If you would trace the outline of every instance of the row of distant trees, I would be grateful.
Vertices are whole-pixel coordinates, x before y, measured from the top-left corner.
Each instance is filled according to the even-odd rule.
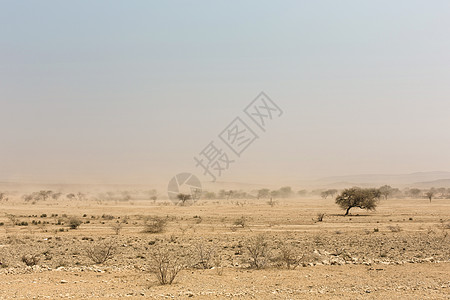
[[[64,194],[60,192],[56,192],[51,190],[42,190],[28,194],[23,195],[22,197],[25,202],[32,202],[45,201],[49,199],[57,200],[61,199],[64,195],[66,199],[71,200],[76,200],[80,201],[82,200],[86,200],[86,195],[80,192],[76,193],[70,193]]]
[[[308,191],[309,190],[300,190],[296,192],[290,187],[286,186],[275,190],[271,190],[267,188],[264,188],[250,192],[251,193],[235,190],[221,190],[217,193],[203,190],[200,198],[208,200],[219,199],[250,199],[254,198],[258,199],[283,198],[297,197],[320,196],[325,199],[329,198],[335,198],[340,191],[336,189],[324,189]],[[426,198],[430,199],[437,198],[450,198],[450,188],[434,188],[428,189],[408,188],[401,190],[398,188],[394,188],[388,185],[379,186],[380,197],[385,199],[392,198]]]
[[[289,185],[276,189],[263,188],[249,192],[240,190],[227,190],[223,189],[216,192],[204,190],[195,195],[190,195],[196,200],[200,199],[207,200],[226,200],[249,199],[281,199],[295,197],[315,197],[320,196],[325,199],[329,198],[333,199],[343,190],[331,189],[302,190],[294,191]],[[450,188],[433,188],[429,189],[409,188],[401,189],[386,185],[379,187],[380,197],[384,199],[395,198],[402,198],[429,199],[430,202],[433,199],[450,199]],[[161,196],[156,189],[144,191],[110,191],[94,195],[90,195],[88,199],[100,201],[124,201],[149,199],[154,201],[165,198]],[[55,200],[59,200],[63,199],[75,201],[87,200],[88,195],[80,192],[70,193],[63,193],[59,191],[45,190],[41,190],[23,195],[22,198],[25,202],[32,202],[45,201],[50,199]],[[7,192],[0,192],[0,202],[6,202],[9,198]]]

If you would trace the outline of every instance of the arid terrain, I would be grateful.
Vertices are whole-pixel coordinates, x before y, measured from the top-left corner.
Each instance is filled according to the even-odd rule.
[[[430,202],[426,199],[382,199],[376,211],[369,212],[355,208],[345,217],[332,198],[296,197],[269,203],[265,200],[201,200],[190,206],[176,206],[169,202],[160,200],[103,201],[81,200],[48,200],[35,203],[11,200],[1,203],[0,228],[0,299],[16,298],[54,299],[59,298],[128,298],[183,299],[390,299],[450,299],[450,199],[437,199]],[[155,258],[165,255],[172,265],[181,268],[172,285],[161,285],[155,273]],[[319,222],[319,214],[323,214],[323,220]]]

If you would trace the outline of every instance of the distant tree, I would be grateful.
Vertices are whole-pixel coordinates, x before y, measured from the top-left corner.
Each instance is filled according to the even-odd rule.
[[[79,201],[84,200],[86,199],[86,195],[80,192],[79,192],[75,194],[74,193],[70,193],[66,195],[66,199],[67,198],[70,200],[77,200]]]
[[[336,189],[329,189],[328,192],[330,196],[334,197],[338,192],[338,190]]]
[[[342,209],[346,210],[345,216],[349,214],[350,209],[355,207],[368,210],[375,210],[381,195],[380,191],[378,189],[370,188],[366,189],[355,187],[354,188],[346,189],[339,195],[337,196],[335,201]]]
[[[283,187],[282,186],[279,190],[279,196],[282,198],[287,198],[292,196],[293,192],[291,187],[287,186]]]
[[[4,202],[8,201],[8,198],[6,193],[2,192],[0,192],[0,201],[6,201]]]
[[[415,198],[419,197],[419,195],[423,192],[419,189],[417,188],[413,188],[409,190],[408,193],[410,196]]]
[[[321,193],[321,197],[324,199],[326,199],[329,195],[328,191],[324,191],[322,192]]]
[[[216,194],[213,192],[203,191],[202,196],[204,199],[213,200],[211,199],[216,199]]]
[[[223,190],[220,190],[218,195],[219,199],[225,199],[227,197],[227,193],[226,191],[222,189]]]
[[[189,194],[185,194],[181,193],[177,195],[178,200],[180,200],[180,204],[183,206],[185,205],[187,201],[191,199],[191,195]]]
[[[298,195],[304,197],[302,196],[306,196],[307,192],[307,190],[299,190],[297,193]]]
[[[280,195],[280,191],[278,190],[272,190],[270,193],[270,197],[273,198],[278,198]]]
[[[436,189],[436,191],[439,195],[440,193],[440,197],[443,198],[446,196],[446,190],[447,192],[446,188],[441,187],[441,188]]]
[[[153,200],[152,197],[157,197],[158,192],[157,191],[156,189],[151,189],[153,190],[150,190],[146,192],[148,195],[149,199]]]
[[[53,200],[57,200],[61,197],[62,193],[58,192],[53,192],[51,196]]]
[[[262,199],[271,197],[270,196],[270,190],[266,188],[264,188],[259,190],[258,189],[257,198],[258,199]]]
[[[48,199],[53,193],[51,190],[42,190],[40,191],[39,191],[36,198],[39,198],[40,199],[44,201]],[[38,199],[34,199],[36,200]]]
[[[200,199],[202,192],[202,191],[203,190],[196,188],[192,190],[191,199],[194,201],[196,201]]]
[[[387,185],[386,185],[379,187],[379,190],[381,194],[385,199],[386,200],[387,200],[389,196],[393,194],[394,190],[391,186]]]
[[[428,199],[429,199],[429,200],[431,204],[432,199],[435,195],[436,191],[435,192],[434,188],[430,189],[430,190],[425,193],[427,194],[425,194]]]
[[[131,200],[132,197],[131,196],[129,191],[121,191],[121,199],[119,199],[123,201],[127,201]]]
[[[335,189],[329,189],[320,193],[321,197],[325,199],[329,196],[334,197],[335,193],[336,195],[338,191]]]

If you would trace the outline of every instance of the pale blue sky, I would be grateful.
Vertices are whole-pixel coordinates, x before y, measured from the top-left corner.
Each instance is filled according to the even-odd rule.
[[[0,92],[1,114],[0,180],[46,182],[97,182],[128,183],[165,182],[180,171],[196,172],[193,158],[261,91],[266,91],[286,112],[222,177],[223,181],[280,182],[342,174],[375,173],[400,173],[450,169],[450,1],[55,1],[39,1],[0,1]]]

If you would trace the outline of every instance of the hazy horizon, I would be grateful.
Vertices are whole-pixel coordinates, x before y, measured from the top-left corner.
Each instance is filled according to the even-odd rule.
[[[371,174],[407,174],[417,172],[450,171],[449,115],[450,109],[450,3],[446,1],[309,2],[297,1],[245,1],[235,5],[224,1],[169,1],[159,2],[79,1],[75,2],[45,1],[34,2],[4,1],[0,13],[0,89],[2,146],[0,150],[0,181],[58,183],[163,184],[180,172],[193,172],[203,181],[209,181],[193,159],[238,116],[245,117],[243,110],[263,90],[284,112],[268,124],[266,132],[253,128],[260,137],[243,152],[217,180],[222,182],[281,183],[342,175]]]

